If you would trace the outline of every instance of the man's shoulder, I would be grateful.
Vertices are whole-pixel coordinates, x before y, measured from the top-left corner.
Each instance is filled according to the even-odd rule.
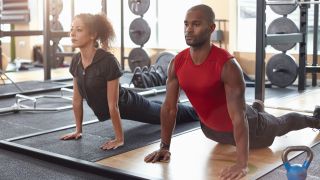
[[[187,57],[185,56],[189,53],[189,49],[191,48],[187,48],[183,50],[178,53],[175,57],[175,61],[180,61],[186,58],[183,57]]]

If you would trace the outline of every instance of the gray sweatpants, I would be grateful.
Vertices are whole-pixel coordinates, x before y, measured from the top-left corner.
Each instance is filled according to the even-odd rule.
[[[250,148],[261,148],[271,146],[276,136],[281,136],[289,132],[294,130],[298,130],[309,127],[314,128],[319,124],[319,120],[312,116],[309,116],[297,113],[290,113],[277,117],[274,116],[266,112],[259,112],[251,106],[247,104],[246,109],[246,115],[248,120],[249,128],[249,144]],[[219,132],[214,130],[207,127],[201,123],[201,127],[203,132],[208,138],[223,144],[228,144],[235,145],[233,133],[227,132]]]

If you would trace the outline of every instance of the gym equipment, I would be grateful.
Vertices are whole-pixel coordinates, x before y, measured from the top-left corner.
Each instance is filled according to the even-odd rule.
[[[55,16],[60,14],[63,8],[63,4],[62,0],[50,0],[50,9],[49,11],[50,15]]]
[[[288,4],[286,5],[270,5],[270,8],[276,13],[280,15],[287,15],[291,13],[296,10],[296,8],[299,6],[296,4]]]
[[[288,180],[305,180],[307,176],[307,170],[313,158],[313,153],[311,149],[309,147],[305,146],[290,146],[292,147],[287,147],[284,151],[282,155],[282,160],[284,164],[284,166],[287,171],[287,176]],[[293,151],[305,151],[307,154],[307,156],[303,164],[293,164],[291,165],[288,160],[288,154]]]
[[[266,74],[270,82],[275,85],[279,87],[284,88],[290,85],[296,80],[298,71],[298,66],[294,60],[294,58],[286,54],[282,53],[275,55],[271,57],[267,64],[266,69]]]
[[[151,30],[148,24],[144,19],[140,18],[135,18],[131,23],[129,29],[129,34],[131,39],[136,45],[140,45],[141,46],[145,44],[149,39],[150,38]]]
[[[155,66],[160,66],[165,73],[166,77],[167,75],[168,67],[171,60],[175,57],[177,53],[166,51],[162,52],[161,52],[156,59],[155,64],[157,65]]]
[[[314,1],[310,0],[312,1],[295,0],[267,0],[266,3],[266,5],[298,5],[313,4],[320,4],[320,2],[318,1]]]
[[[134,71],[136,67],[142,67],[147,66],[149,67],[151,63],[151,60],[145,50],[141,48],[135,48],[131,50],[129,54],[128,59],[129,66],[132,72]]]
[[[37,105],[37,99],[44,98],[60,98],[72,101],[72,97],[66,96],[65,97],[64,92],[73,92],[73,89],[61,88],[60,93],[62,94],[58,96],[56,95],[44,95],[36,96],[32,97],[20,94],[16,94],[15,98],[15,102],[13,106],[0,109],[0,114],[8,113],[13,112],[13,113],[17,113],[21,111],[59,111],[72,109],[72,105],[64,106],[60,107],[44,108],[38,108]],[[31,101],[33,105],[33,108],[22,103],[26,101]]]
[[[28,0],[14,0],[16,1],[10,0],[2,0],[0,2],[1,20],[1,24],[10,24],[25,23],[29,23],[30,21],[30,11],[28,5]]]
[[[128,2],[129,8],[133,14],[142,16],[144,14],[148,11],[150,4],[150,0],[129,0]]]
[[[255,87],[255,80],[250,77],[244,72],[243,73],[244,78],[246,86],[247,87]],[[272,86],[271,82],[269,81],[265,81],[265,87],[267,88],[271,88]]]
[[[133,77],[131,81],[137,89],[138,88],[143,88],[154,87],[155,85],[153,79],[150,77],[148,67],[146,66],[142,67],[144,68],[136,67],[135,71],[134,69],[134,73]],[[131,84],[130,82],[129,86]]]
[[[166,76],[164,76],[163,71],[158,71],[158,69],[154,66],[150,66],[150,68],[149,68],[146,66],[142,67],[144,68],[136,67],[136,69],[134,71],[132,79],[129,84],[129,88],[131,84],[133,84],[135,88],[148,88],[165,85],[166,83]]]
[[[151,30],[147,22],[143,19],[143,15],[148,9],[150,5],[150,1],[148,0],[128,0],[128,4],[131,11],[136,15],[140,15],[140,17],[133,20],[130,25],[129,30],[129,34],[130,38],[135,44],[140,46],[140,48],[136,48],[134,49],[130,52],[128,57],[124,57],[124,42],[123,29],[122,27],[121,34],[121,64],[123,70],[124,68],[124,59],[128,59],[128,63],[130,68],[132,72],[134,71],[136,67],[141,67],[145,66],[149,67],[151,62],[150,58],[142,48],[145,43],[149,40],[151,32]],[[123,27],[124,26],[123,1],[121,1],[121,26]]]
[[[299,31],[299,30],[295,23],[291,20],[285,17],[281,17],[272,21],[267,30],[267,34],[285,34],[298,33]],[[296,44],[297,43],[290,43],[286,44],[271,44],[272,47],[280,51],[286,51],[293,48]]]

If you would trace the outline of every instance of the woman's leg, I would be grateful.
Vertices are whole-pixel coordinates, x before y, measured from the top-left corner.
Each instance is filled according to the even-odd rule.
[[[121,116],[122,118],[151,124],[160,124],[160,116],[161,102],[153,101],[151,101],[136,93],[132,91],[128,90],[126,90],[125,95],[121,95],[124,96],[120,98],[120,102],[119,105]],[[177,123],[196,121],[199,121],[198,117],[193,108],[192,107],[179,104],[178,106],[177,119]]]

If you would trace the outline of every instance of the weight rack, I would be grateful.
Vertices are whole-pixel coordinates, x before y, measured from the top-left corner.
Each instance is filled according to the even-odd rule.
[[[317,42],[312,43],[314,44],[313,61],[312,66],[306,66],[307,54],[307,31],[308,13],[308,9],[310,5],[310,2],[303,3],[299,4],[300,10],[300,33],[290,34],[274,34],[270,35],[266,34],[266,28],[265,24],[266,20],[266,8],[267,4],[266,0],[257,0],[256,7],[256,12],[257,16],[256,19],[256,57],[255,88],[255,99],[258,99],[264,101],[265,89],[265,84],[262,82],[265,82],[265,56],[266,54],[265,49],[267,45],[285,43],[291,42],[299,43],[299,53],[298,84],[298,90],[305,90],[306,82],[306,73],[313,73],[312,80],[313,81],[312,85],[316,87],[316,77],[315,73],[320,72],[320,68],[317,64],[317,46]],[[314,39],[317,38],[318,20],[318,16],[315,16],[314,21],[314,29],[316,29],[314,32]],[[315,15],[319,14],[318,13],[318,0],[314,0],[315,10]]]

